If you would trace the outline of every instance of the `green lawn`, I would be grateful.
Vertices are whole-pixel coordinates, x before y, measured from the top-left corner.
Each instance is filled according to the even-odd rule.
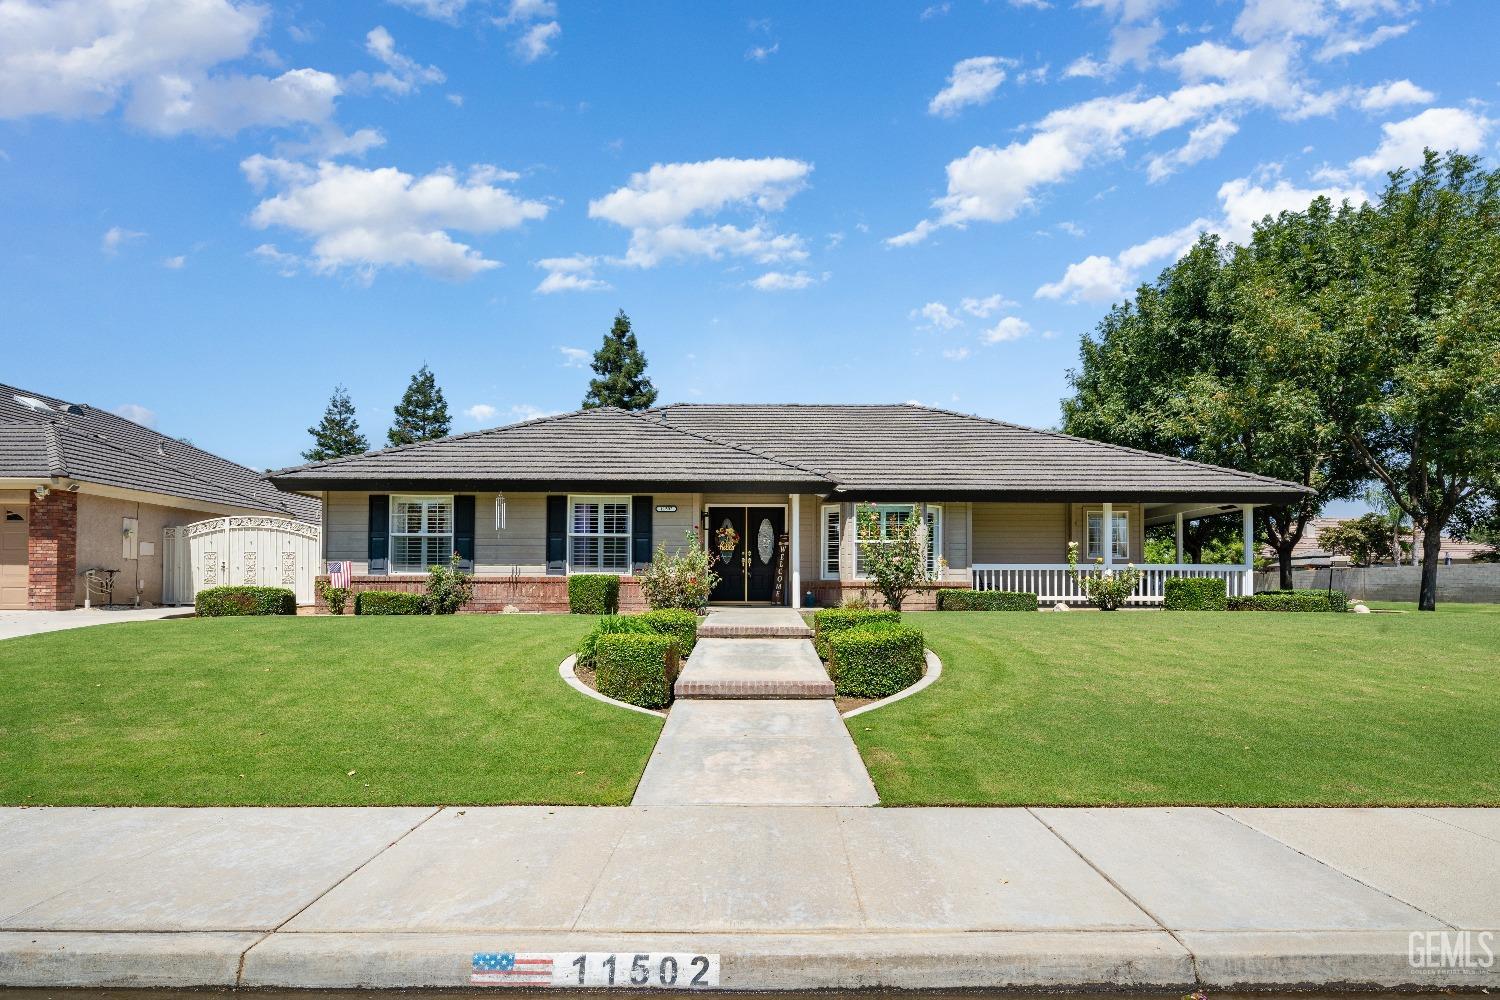
[[[0,642],[0,803],[182,805],[509,803],[628,803],[661,727],[660,720],[597,703],[566,687],[556,668],[592,621],[569,616],[462,616],[438,618],[197,619],[109,625]]]
[[[1500,805],[1500,614],[1453,611],[1438,614],[1350,615],[1246,613],[928,613],[909,616],[944,662],[944,675],[933,687],[893,706],[849,720],[849,726],[886,804],[1235,804],[1250,805]]]

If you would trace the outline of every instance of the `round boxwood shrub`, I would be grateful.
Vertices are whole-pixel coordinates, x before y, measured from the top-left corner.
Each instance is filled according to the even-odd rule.
[[[691,654],[696,642],[699,619],[697,613],[684,609],[659,609],[646,612],[638,616],[656,632],[672,638],[680,658],[684,660]]]
[[[273,587],[241,586],[219,586],[199,591],[195,597],[195,612],[201,617],[283,615],[296,615],[296,598],[292,589]]]
[[[937,609],[948,611],[1038,611],[1038,599],[1035,594],[1027,592],[989,591],[979,591],[968,589],[939,589],[937,593]]]
[[[1222,611],[1228,608],[1227,586],[1224,580],[1215,578],[1172,577],[1165,581],[1163,587],[1164,600],[1163,605],[1166,610],[1197,611]]]
[[[888,696],[908,687],[921,678],[925,666],[923,633],[911,626],[886,622],[838,631],[828,636],[830,673],[837,693],[842,696],[877,698]]]
[[[596,679],[597,689],[606,696],[645,708],[664,708],[671,701],[671,689],[668,677],[668,657],[674,654],[674,640],[666,635],[619,632],[600,636],[595,647]]]
[[[613,614],[618,610],[619,598],[619,577],[611,574],[576,574],[568,578],[569,609],[571,613],[597,615]]]
[[[837,632],[875,623],[895,624],[900,622],[900,612],[886,609],[879,610],[854,608],[827,608],[816,611],[814,615],[814,646],[819,656],[826,661],[830,655],[828,640],[831,635]]]
[[[604,635],[618,634],[656,635],[661,633],[641,616],[627,616],[607,615],[600,618],[589,632],[581,639],[577,652],[576,666],[580,668],[592,669],[596,667],[596,650],[599,639]]]
[[[355,615],[422,615],[427,613],[426,602],[423,595],[398,591],[368,590],[355,595]]]

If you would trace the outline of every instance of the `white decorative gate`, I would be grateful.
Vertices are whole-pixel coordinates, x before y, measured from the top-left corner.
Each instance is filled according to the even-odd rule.
[[[163,604],[191,604],[199,590],[224,585],[276,586],[294,589],[298,605],[314,603],[314,581],[320,565],[320,528],[316,525],[292,519],[268,516],[231,516],[163,529]]]

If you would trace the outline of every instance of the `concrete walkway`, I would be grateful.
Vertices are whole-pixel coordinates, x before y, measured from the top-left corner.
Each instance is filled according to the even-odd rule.
[[[48,632],[65,630],[96,625],[132,621],[149,621],[170,618],[190,617],[195,613],[191,607],[162,607],[158,608],[97,608],[60,611],[0,611],[0,640]]]
[[[1215,987],[1361,986],[1500,987],[1500,968],[1485,967],[1478,932],[1500,930],[1500,810],[936,809],[470,807],[435,809],[0,809],[0,983],[19,986],[455,987],[466,985],[474,951],[699,952],[719,955],[724,988]],[[1439,958],[1467,939],[1476,964],[1462,968]]]

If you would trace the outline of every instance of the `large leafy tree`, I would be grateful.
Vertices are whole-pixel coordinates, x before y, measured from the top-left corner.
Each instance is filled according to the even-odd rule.
[[[627,315],[621,310],[615,318],[611,330],[605,335],[602,345],[595,353],[591,366],[597,377],[591,379],[588,391],[583,401],[583,408],[616,407],[628,410],[643,410],[653,405],[657,397],[657,391],[646,373],[647,361],[638,344]]]
[[[1064,428],[1068,433],[1297,482],[1315,491],[1299,502],[1257,507],[1260,532],[1278,555],[1283,588],[1291,587],[1291,552],[1326,501],[1351,495],[1360,479],[1346,443],[1319,420],[1316,407],[1289,407],[1286,392],[1260,370],[1257,344],[1243,326],[1246,291],[1259,268],[1280,265],[1259,262],[1251,250],[1222,246],[1214,235],[1206,235],[1152,283],[1140,287],[1134,300],[1115,307],[1082,344],[1080,368],[1068,373],[1075,395],[1063,401]],[[1185,532],[1185,547],[1199,560],[1204,547],[1232,527],[1221,518],[1200,520]]]
[[[337,385],[333,390],[321,421],[307,430],[314,440],[313,446],[302,454],[306,461],[322,461],[362,453],[369,450],[368,439],[360,432],[353,403],[344,385]]]
[[[402,399],[394,408],[394,420],[386,436],[391,446],[403,445],[445,437],[450,433],[451,419],[444,395],[428,365],[424,364],[412,377]]]
[[[1419,169],[1393,172],[1378,203],[1330,211],[1324,206],[1281,219],[1308,268],[1324,268],[1331,276],[1321,292],[1311,296],[1285,277],[1261,276],[1254,293],[1256,334],[1268,374],[1287,387],[1294,406],[1315,414],[1321,425],[1340,435],[1410,520],[1421,539],[1422,567],[1418,609],[1434,609],[1442,531],[1451,523],[1462,524],[1493,498],[1500,483],[1500,171],[1484,171],[1475,157],[1427,152]]]

